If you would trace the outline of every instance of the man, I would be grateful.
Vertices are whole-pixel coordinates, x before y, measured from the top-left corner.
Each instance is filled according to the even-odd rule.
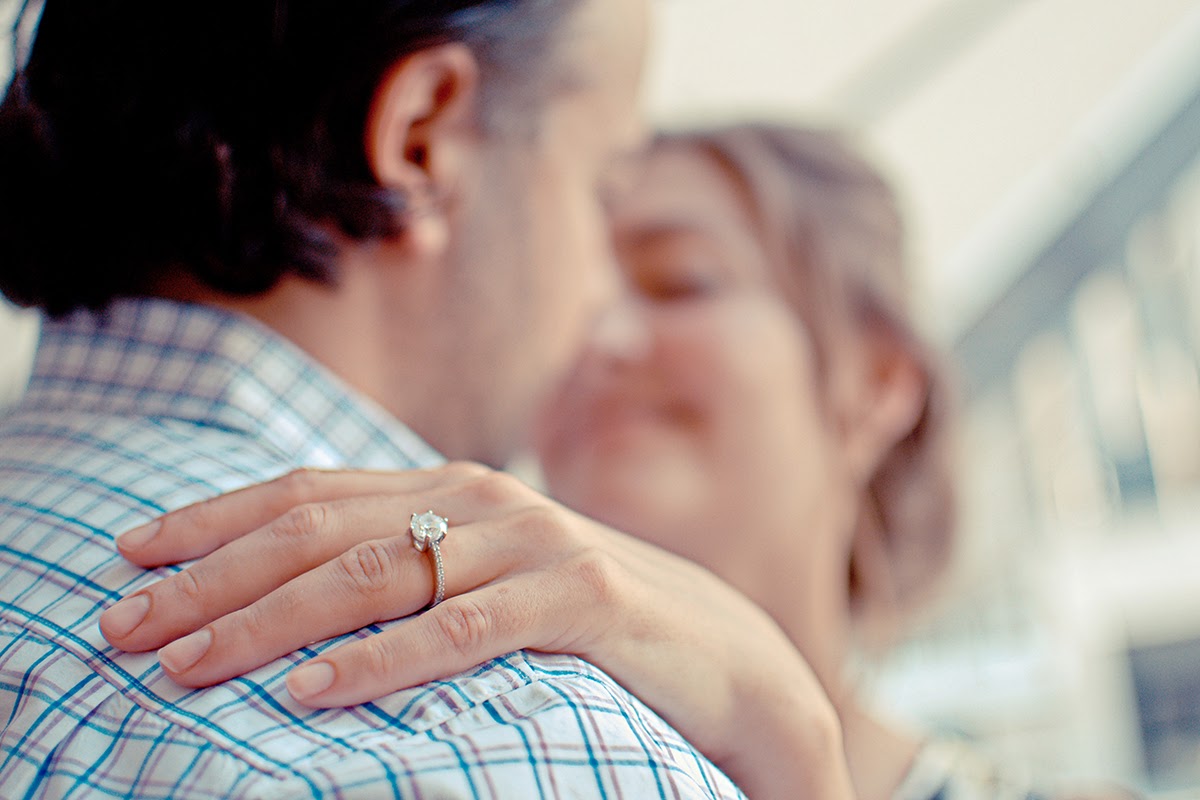
[[[166,677],[154,656],[117,652],[96,628],[102,610],[155,578],[118,558],[112,537],[175,507],[304,466],[402,469],[439,464],[443,455],[499,463],[510,454],[539,398],[571,360],[588,324],[613,291],[600,198],[611,163],[638,140],[634,98],[643,47],[644,0],[393,0],[221,1],[46,0],[36,36],[0,110],[0,293],[49,313],[28,395],[0,424],[0,776],[4,796],[264,797],[737,796],[737,790],[685,741],[604,675],[573,658],[514,653],[461,677],[346,710],[309,710],[290,699],[283,682],[289,667],[326,644],[210,689],[188,691]]]

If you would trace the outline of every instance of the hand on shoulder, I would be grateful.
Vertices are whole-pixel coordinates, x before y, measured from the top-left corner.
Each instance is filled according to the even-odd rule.
[[[475,464],[457,463],[434,469],[392,473],[302,471],[176,511],[117,540],[123,556],[147,568],[197,558],[197,564],[125,599],[102,615],[101,630],[112,645],[135,652],[158,649],[163,667],[182,686],[202,687],[237,676],[307,644],[374,623],[414,615],[431,602],[436,580],[429,556],[416,548],[408,520],[429,508],[450,521],[439,555],[444,565],[445,600],[400,625],[326,653],[292,671],[287,685],[297,700],[313,707],[347,706],[455,673],[519,648],[577,654],[603,669],[668,720],[754,797],[849,798],[851,794],[837,714],[811,671],[785,635],[763,611],[701,566],[583,517],[544,497],[511,476]]]

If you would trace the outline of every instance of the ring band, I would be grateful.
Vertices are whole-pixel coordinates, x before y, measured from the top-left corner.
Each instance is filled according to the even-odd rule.
[[[435,587],[433,599],[426,609],[432,608],[444,600],[445,592],[445,579],[442,556],[440,550],[440,544],[447,534],[449,521],[430,510],[421,514],[414,513],[411,518],[410,531],[415,549],[420,552],[431,552],[435,577]]]

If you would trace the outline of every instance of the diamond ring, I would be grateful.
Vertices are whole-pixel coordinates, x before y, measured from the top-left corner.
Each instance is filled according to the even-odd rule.
[[[435,589],[432,601],[426,608],[432,608],[443,601],[445,592],[445,579],[440,544],[447,534],[448,528],[448,519],[438,515],[431,510],[421,514],[414,513],[411,518],[410,531],[415,549],[420,552],[431,551],[435,576]]]

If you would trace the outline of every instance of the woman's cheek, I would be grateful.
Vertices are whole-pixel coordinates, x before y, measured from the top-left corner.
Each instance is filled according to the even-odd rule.
[[[700,417],[709,414],[736,399],[738,386],[744,379],[738,364],[740,344],[735,340],[739,338],[735,327],[728,325],[728,313],[716,302],[694,302],[687,305],[680,304],[667,315],[660,330],[658,367],[676,401],[685,408],[693,408]]]

